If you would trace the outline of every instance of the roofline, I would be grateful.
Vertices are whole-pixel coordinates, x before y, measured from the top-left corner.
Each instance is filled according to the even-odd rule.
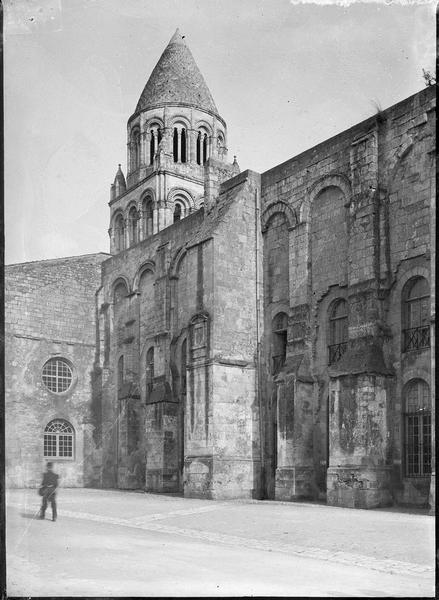
[[[91,253],[80,255],[76,255],[56,258],[27,261],[16,263],[5,264],[5,267],[10,267],[37,263],[48,262],[46,263],[75,259],[84,258],[88,257],[101,255],[106,256],[111,256],[111,254],[106,252],[97,252],[95,253]]]
[[[363,120],[320,142],[312,146],[277,165],[274,166],[263,172],[262,175],[265,175],[288,164],[289,163],[302,157],[309,152],[326,144],[334,140],[350,131],[366,126],[369,122],[371,126],[379,116],[383,116],[397,107],[409,101],[414,99],[414,97],[424,93],[426,94],[430,88],[434,88],[437,86],[432,86],[423,88],[417,92],[390,106],[377,112]]]
[[[134,113],[128,118],[127,124],[129,125],[132,120],[138,116],[143,112],[157,108],[163,108],[167,106],[176,107],[180,107],[195,108],[212,116],[216,117],[224,126],[227,130],[226,121],[217,113],[213,111],[195,106],[192,104],[181,102],[163,102],[161,103],[153,104]]]

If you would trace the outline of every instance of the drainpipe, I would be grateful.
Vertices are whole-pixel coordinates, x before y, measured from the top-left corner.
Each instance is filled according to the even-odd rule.
[[[263,497],[265,494],[263,487],[265,488],[265,444],[262,406],[260,373],[261,359],[260,326],[260,316],[261,312],[260,305],[260,283],[259,260],[260,253],[259,242],[260,209],[259,205],[258,190],[256,189],[254,194],[255,206],[255,283],[256,315],[256,339],[257,343],[256,350],[256,358],[255,395],[257,399],[259,412],[260,457],[261,479],[260,478],[261,494]]]

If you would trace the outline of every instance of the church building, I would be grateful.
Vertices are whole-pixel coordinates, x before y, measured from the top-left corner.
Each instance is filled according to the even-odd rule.
[[[6,486],[36,487],[47,459],[55,463],[62,485],[129,489],[213,499],[321,500],[336,506],[371,508],[395,504],[423,506],[434,503],[434,230],[435,90],[431,86],[262,174],[244,170],[228,157],[227,127],[183,37],[177,30],[157,63],[127,124],[128,150],[126,177],[120,164],[110,191],[109,252],[6,266]]]

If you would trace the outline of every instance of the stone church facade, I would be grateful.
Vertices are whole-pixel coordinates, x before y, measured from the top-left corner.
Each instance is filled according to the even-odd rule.
[[[110,253],[7,266],[6,270],[6,482],[12,486],[35,486],[45,460],[54,459],[65,484],[182,493],[187,497],[224,498],[320,499],[332,505],[368,508],[393,504],[428,505],[434,490],[434,155],[435,151],[434,88],[428,88],[264,173],[243,171],[227,157],[227,128],[182,36],[176,31],[152,73],[128,122],[128,167],[126,179],[120,166],[110,190]]]

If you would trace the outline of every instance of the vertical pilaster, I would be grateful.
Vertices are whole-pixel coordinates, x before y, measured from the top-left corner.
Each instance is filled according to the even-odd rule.
[[[379,296],[380,232],[379,222],[378,127],[353,142],[350,153],[352,193],[348,226],[348,266],[349,336],[347,351],[329,370],[330,379],[329,390],[330,399],[329,414],[329,467],[327,473],[327,502],[332,505],[367,508],[389,505],[392,501],[390,491],[390,400],[393,382],[391,369],[386,366],[383,351],[383,340],[380,324],[382,310]]]

